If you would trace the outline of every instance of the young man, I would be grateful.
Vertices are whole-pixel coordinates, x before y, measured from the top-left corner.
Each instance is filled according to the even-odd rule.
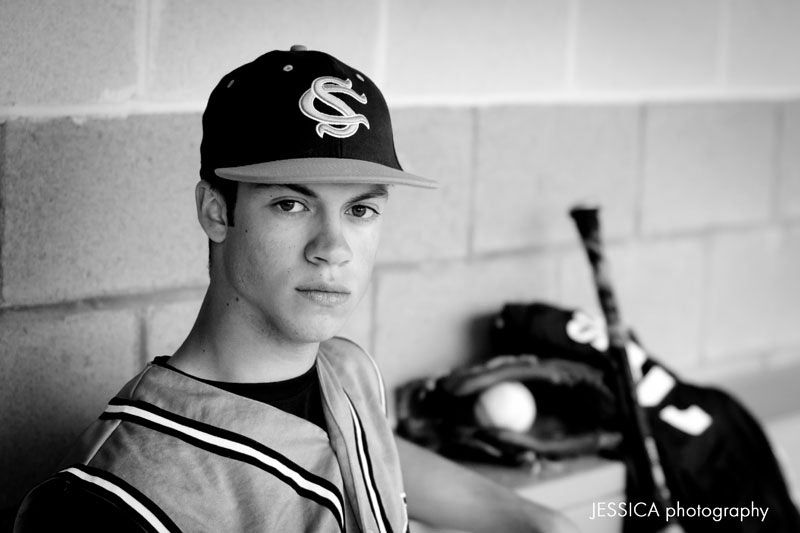
[[[530,503],[412,444],[395,440],[385,415],[385,392],[375,363],[358,345],[335,336],[364,293],[370,278],[390,185],[435,188],[433,181],[403,172],[396,158],[388,109],[379,90],[366,76],[326,54],[292,46],[291,51],[272,51],[226,75],[212,92],[203,119],[200,181],[196,188],[197,214],[210,243],[210,285],[193,329],[173,357],[157,357],[112,400],[100,419],[86,431],[57,474],[34,489],[23,503],[16,524],[17,531],[38,531],[57,524],[60,529],[131,531],[320,531],[405,532],[408,527],[404,483],[413,517],[436,525],[491,531],[550,531],[569,526],[559,515]]]

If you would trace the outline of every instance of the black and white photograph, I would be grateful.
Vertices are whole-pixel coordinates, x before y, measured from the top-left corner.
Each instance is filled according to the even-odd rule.
[[[71,0],[0,0],[0,533],[59,531],[353,533],[800,533],[800,0]]]

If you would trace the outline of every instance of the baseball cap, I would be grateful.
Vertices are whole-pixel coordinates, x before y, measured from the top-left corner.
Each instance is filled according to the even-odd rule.
[[[439,187],[436,181],[403,171],[397,159],[388,107],[379,89],[366,75],[323,52],[306,50],[304,46],[296,45],[288,51],[271,51],[225,75],[211,93],[203,118],[203,137],[201,145],[201,177],[213,174],[224,179],[253,183],[284,184],[343,183],[396,184],[427,188]]]

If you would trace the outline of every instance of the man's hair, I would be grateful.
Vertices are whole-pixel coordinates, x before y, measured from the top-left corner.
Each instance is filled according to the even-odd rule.
[[[225,201],[228,226],[235,226],[234,212],[237,199],[238,182],[221,178],[212,172],[201,172],[201,179],[209,183],[212,189],[219,192]]]

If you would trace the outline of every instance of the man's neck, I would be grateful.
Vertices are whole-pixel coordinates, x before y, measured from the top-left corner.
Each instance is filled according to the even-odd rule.
[[[170,364],[183,371],[200,378],[217,381],[249,383],[282,381],[301,375],[313,366],[320,343],[296,343],[279,340],[268,332],[253,327],[249,322],[227,312],[214,305],[213,298],[207,294],[191,332],[172,357]]]

